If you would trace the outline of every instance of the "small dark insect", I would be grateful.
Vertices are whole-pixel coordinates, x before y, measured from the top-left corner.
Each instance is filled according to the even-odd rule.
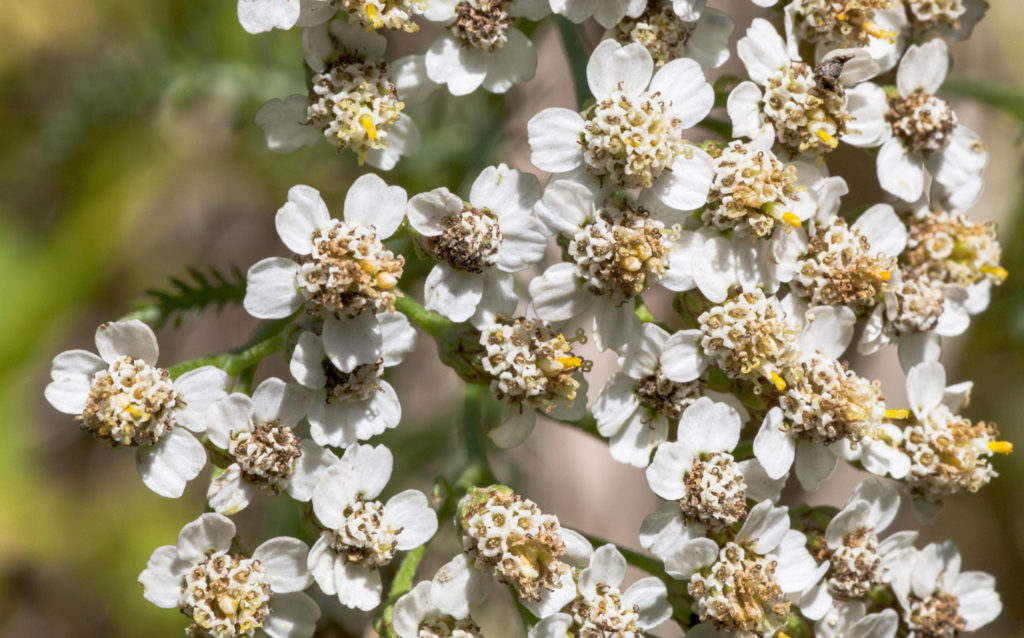
[[[846,63],[851,60],[855,56],[847,55],[837,55],[823,60],[816,65],[814,72],[815,81],[819,89],[825,91],[830,91],[841,95],[845,92],[842,86],[838,81],[840,76]]]

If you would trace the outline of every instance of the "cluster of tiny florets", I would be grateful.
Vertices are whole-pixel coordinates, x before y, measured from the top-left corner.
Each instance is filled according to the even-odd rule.
[[[906,97],[894,97],[890,99],[886,119],[892,127],[893,133],[902,140],[907,148],[913,152],[927,154],[939,151],[947,145],[958,120],[956,114],[947,102],[930,94],[914,93]]]
[[[419,27],[413,20],[415,13],[414,9],[426,5],[422,0],[331,0],[334,5],[351,16],[360,24],[368,29],[399,29],[410,33],[418,31]]]
[[[781,163],[770,150],[755,149],[737,140],[721,150],[715,158],[715,171],[707,206],[700,217],[706,225],[719,230],[734,230],[740,234],[761,237],[770,235],[778,223],[783,221],[793,226],[800,226],[800,220],[788,209],[802,190],[797,184],[796,167]]]
[[[906,6],[908,15],[915,30],[922,30],[929,29],[939,26],[946,26],[954,28],[960,28],[960,18],[967,12],[962,0],[902,0]]]
[[[991,465],[992,450],[988,447],[999,439],[998,429],[994,423],[982,422],[973,423],[970,419],[957,415],[943,404],[933,409],[919,421],[906,429],[902,446],[911,461],[911,468],[906,480],[912,493],[930,500],[940,500],[943,496],[958,493],[977,491],[997,475]]]
[[[684,479],[686,494],[680,502],[683,515],[686,519],[697,522],[711,530],[722,530],[741,520],[746,514],[746,480],[731,454],[725,453],[713,453],[694,460]]]
[[[455,21],[450,27],[454,35],[467,45],[487,51],[493,51],[502,47],[507,43],[509,30],[514,20],[510,12],[510,0],[461,0],[455,7]]]
[[[970,221],[964,214],[956,211],[934,210],[928,212],[921,218],[912,220],[908,233],[907,250],[902,257],[906,269],[916,276],[943,283],[954,283],[966,286],[982,280],[988,280],[995,284],[1001,284],[1008,274],[1000,265],[1002,251],[998,241],[995,223],[991,221],[980,223]]]
[[[882,29],[875,21],[876,10],[899,7],[899,0],[797,0],[797,14],[796,29],[802,39],[825,43],[834,48],[843,48],[868,45],[873,38],[894,38],[896,34]]]
[[[801,439],[826,444],[831,444],[843,439],[857,442],[884,421],[885,411],[878,381],[872,382],[859,376],[838,360],[812,354],[785,368],[783,376],[787,386],[780,396],[779,404],[792,432]]]
[[[765,93],[763,97],[763,111],[768,121],[774,125],[778,142],[792,152],[824,154],[836,147],[838,141],[847,130],[851,117],[847,111],[847,97],[841,87],[827,88],[807,63],[795,62],[790,67],[777,72],[766,79]]]
[[[946,592],[923,599],[911,595],[909,602],[909,608],[905,611],[903,620],[908,630],[906,634],[908,638],[954,638],[966,629],[966,621],[959,613],[960,602],[957,596]]]
[[[592,598],[579,598],[569,605],[568,610],[573,619],[575,635],[588,638],[593,637],[635,638],[642,635],[638,623],[639,616],[635,608],[625,604],[617,587],[601,583],[596,586],[596,596]]]
[[[713,622],[717,628],[732,631],[754,632],[760,635],[770,635],[779,629],[788,613],[790,605],[773,577],[778,564],[769,558],[763,557],[736,543],[728,542],[720,551],[715,563],[692,576],[687,588],[695,603],[694,611],[702,622]]]
[[[867,529],[859,529],[851,532],[844,537],[842,546],[831,549],[829,556],[830,565],[827,577],[830,593],[841,599],[856,599],[864,596],[875,587],[881,584],[883,567],[879,549],[879,539],[875,533]]]
[[[713,306],[698,317],[699,327],[702,333],[701,348],[714,363],[732,377],[740,377],[758,371],[770,376],[778,365],[793,357],[796,331],[789,323],[776,297],[765,295],[761,289],[741,293],[720,304]]]
[[[173,427],[173,412],[175,407],[182,404],[166,370],[126,356],[116,360],[106,369],[95,373],[85,409],[79,417],[83,429],[116,445],[141,446],[153,445]]]
[[[648,6],[642,14],[635,18],[625,17],[614,27],[614,36],[621,44],[639,43],[649,50],[656,65],[660,67],[670,61],[684,56],[687,44],[696,24],[682,20],[669,3],[648,2]]]
[[[261,628],[269,612],[270,586],[266,581],[261,563],[254,559],[244,558],[222,551],[210,553],[203,562],[194,566],[185,574],[180,604],[182,611],[193,619],[193,624],[186,630],[190,638],[229,638],[254,636],[257,629]]]
[[[459,212],[445,217],[442,222],[442,231],[439,236],[424,237],[424,243],[437,257],[457,270],[479,273],[494,266],[497,262],[502,239],[501,230],[495,214],[486,208],[480,209],[470,206],[466,206]]]
[[[256,483],[262,488],[272,493],[279,493],[287,484],[295,470],[296,464],[302,453],[300,446],[301,440],[291,428],[274,423],[260,423],[251,431],[233,432],[229,444],[228,451],[238,464],[246,478]]]
[[[934,328],[943,312],[945,301],[944,293],[940,287],[932,284],[927,278],[905,276],[899,285],[888,286],[884,294],[885,306],[885,330],[889,333],[898,335],[928,331]]]
[[[634,391],[638,399],[654,413],[662,415],[671,423],[677,423],[684,410],[701,396],[701,386],[699,382],[678,382],[670,380],[659,370],[638,380]]]
[[[445,616],[440,618],[424,621],[418,628],[417,638],[483,638],[483,634],[479,626],[471,619],[456,619],[449,616]]]
[[[345,508],[343,514],[345,519],[341,527],[333,530],[332,549],[344,558],[346,562],[372,569],[389,564],[395,555],[397,543],[397,535],[401,530],[391,529],[383,524],[383,505],[377,501],[369,501],[359,498]]]

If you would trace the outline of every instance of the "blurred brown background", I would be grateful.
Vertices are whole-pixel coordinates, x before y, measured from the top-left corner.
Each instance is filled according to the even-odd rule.
[[[345,190],[359,170],[351,153],[336,154],[325,144],[284,156],[269,154],[251,118],[265,99],[304,91],[298,32],[249,36],[236,24],[234,0],[116,0],[26,2],[0,1],[0,223],[0,292],[0,486],[0,636],[178,636],[186,623],[178,613],[147,604],[135,579],[155,546],[173,543],[179,527],[203,510],[202,476],[180,500],[161,499],[138,481],[129,451],[108,449],[80,432],[71,418],[56,412],[41,398],[52,356],[65,349],[90,348],[96,324],[126,314],[147,287],[166,288],[167,277],[182,275],[185,266],[245,269],[261,257],[285,253],[273,230],[272,217],[291,185],[304,182],[320,189],[333,211],[339,213]],[[976,380],[969,417],[997,420],[1006,438],[1024,445],[1024,277],[1024,191],[1021,184],[1020,121],[988,106],[957,98],[957,113],[986,140],[991,156],[984,196],[970,215],[1000,220],[1009,279],[969,334],[946,347],[951,380]],[[501,160],[526,171],[525,120],[543,106],[573,106],[569,77],[555,30],[543,26],[536,34],[541,54],[540,77],[502,99],[478,94],[458,101],[442,95],[410,109],[427,136],[422,152],[385,178],[406,187],[411,195],[443,184],[464,195],[479,169]],[[634,548],[640,520],[657,505],[640,471],[614,463],[599,442],[553,423],[542,423],[526,445],[512,453],[491,455],[498,475],[570,525]],[[1018,455],[994,460],[1002,477],[978,495],[953,499],[923,534],[925,540],[957,539],[967,567],[996,574],[1006,611],[983,635],[1021,636],[1024,557],[1024,467]],[[384,440],[395,445],[397,460],[392,489],[412,486],[427,491],[435,475],[456,473],[462,460],[452,424],[458,415],[461,383],[446,369],[437,370],[433,346],[424,335],[416,354],[395,375],[408,419]],[[1018,2],[996,2],[970,42],[954,45],[955,76],[1021,85],[1024,21]],[[159,331],[165,365],[242,344],[256,325],[242,310],[227,308]],[[274,533],[296,533],[294,505],[263,500],[239,517],[243,540],[250,548]],[[833,159],[852,183],[848,208],[877,199],[872,158],[852,150]],[[903,375],[893,357],[878,357],[858,369],[880,380],[894,406],[903,399]],[[811,501],[839,504],[859,476],[842,471]],[[361,621],[324,600],[325,612],[339,620],[324,624],[324,635],[355,635],[345,625]],[[710,3],[738,17],[740,36],[755,8],[746,0]],[[393,42],[397,54],[426,49],[430,32]],[[591,384],[592,397],[614,366],[614,357],[600,355]],[[261,366],[260,376],[288,374],[279,356]],[[424,578],[445,559],[439,552],[424,563]],[[455,551],[450,537],[436,544],[442,551]],[[909,511],[897,526],[917,526]]]

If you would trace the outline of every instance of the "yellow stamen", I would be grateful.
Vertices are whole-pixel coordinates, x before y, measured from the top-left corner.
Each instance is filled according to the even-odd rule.
[[[872,270],[868,273],[874,278],[881,281],[889,281],[891,278],[891,272],[887,270]]]
[[[372,140],[377,140],[378,132],[373,122],[372,118],[369,114],[365,114],[359,117],[359,122],[364,129],[368,137]]]
[[[836,16],[836,20],[839,21],[843,21],[847,20],[847,16],[845,13],[841,13]]]
[[[559,357],[557,360],[562,366],[565,369],[572,369],[580,367],[582,364],[582,359],[578,357],[571,356],[569,357]]]
[[[884,413],[885,418],[893,420],[903,420],[909,418],[910,414],[909,410],[903,409],[886,409]]]
[[[820,127],[815,133],[819,138],[832,148],[836,148],[838,145],[838,140],[832,135]]]
[[[1012,442],[1006,441],[995,441],[987,443],[987,446],[990,451],[994,453],[1007,455],[1013,452],[1013,446]]]
[[[1002,267],[996,266],[989,266],[981,266],[980,270],[985,273],[991,275],[997,279],[1001,282],[1008,277],[1008,271]]]
[[[882,38],[886,39],[891,43],[895,42],[896,37],[898,33],[894,31],[885,30],[875,23],[871,21],[865,21],[862,25],[863,30],[870,35],[876,38]]]
[[[379,28],[383,26],[383,22],[380,16],[379,11],[376,6],[372,4],[368,4],[365,9],[366,15],[368,19],[374,28]]]
[[[785,390],[787,386],[786,382],[775,372],[770,372],[770,379],[777,389],[780,392]]]
[[[803,224],[798,217],[794,213],[786,211],[782,216],[783,221],[795,227],[799,227]]]

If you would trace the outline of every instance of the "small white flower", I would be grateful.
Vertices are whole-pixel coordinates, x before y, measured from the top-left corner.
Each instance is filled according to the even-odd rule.
[[[385,369],[399,364],[408,352],[415,348],[417,334],[403,314],[397,313],[378,313],[376,317],[381,337],[380,357],[374,362],[360,364],[347,373],[338,369],[327,354],[321,337],[312,332],[304,331],[299,337],[289,365],[292,375],[300,384],[312,390],[308,404],[308,418],[312,437],[318,444],[344,448],[358,441],[366,440],[398,425],[402,413],[398,395],[394,389],[383,377]]]
[[[45,388],[45,396],[52,406],[61,412],[75,415],[83,429],[112,444],[136,447],[137,468],[144,483],[157,494],[171,498],[180,498],[188,481],[196,477],[206,465],[207,457],[203,446],[192,433],[202,433],[206,430],[205,413],[209,406],[226,395],[226,387],[230,379],[226,373],[212,366],[203,366],[185,373],[172,381],[167,370],[156,367],[159,350],[156,338],[151,328],[137,320],[102,323],[96,331],[95,340],[99,356],[84,350],[65,351],[54,358],[51,370],[52,382]]]
[[[648,49],[658,68],[673,60],[684,57],[694,59],[705,69],[718,68],[730,58],[729,40],[735,29],[734,21],[723,12],[712,9],[703,10],[698,16],[682,17],[668,0],[655,0],[648,3],[647,7],[640,16],[624,18],[609,30],[608,36],[622,44],[639,43]]]
[[[864,51],[856,49],[833,50],[814,68],[798,59],[792,58],[783,39],[769,22],[758,17],[737,45],[737,53],[743,62],[752,81],[743,81],[730,93],[727,103],[728,112],[733,124],[733,136],[755,138],[766,124],[771,126],[779,143],[791,152],[820,156],[831,151],[842,140],[856,146],[874,147],[881,143],[888,131],[884,116],[887,107],[884,91],[876,85],[864,81],[876,73],[878,68]]]
[[[797,0],[784,7],[785,26],[790,54],[793,59],[799,58],[798,45],[801,40],[815,43],[815,58],[821,60],[832,49],[863,48],[879,66],[881,71],[888,71],[898,62],[908,24],[906,13],[899,0]]]
[[[788,507],[774,507],[770,501],[763,501],[752,508],[736,537],[722,546],[710,539],[702,538],[686,545],[686,551],[677,552],[666,560],[666,570],[674,577],[689,580],[688,592],[695,602],[693,612],[704,622],[711,622],[740,636],[747,637],[772,635],[781,628],[790,610],[789,594],[801,594],[819,582],[827,565],[817,566],[805,547],[806,539],[803,533],[790,529]]]
[[[812,621],[824,618],[843,603],[863,599],[872,589],[889,583],[893,569],[902,569],[901,563],[912,551],[918,532],[898,532],[883,540],[879,535],[895,520],[900,503],[899,494],[872,477],[860,483],[849,496],[843,508],[832,518],[824,534],[824,550],[829,569],[823,581],[804,594],[800,602],[801,613]]]
[[[194,621],[187,631],[190,636],[245,637],[264,635],[273,638],[307,638],[313,635],[320,610],[314,600],[300,591],[312,584],[312,578],[303,561],[309,549],[302,541],[287,536],[269,539],[254,550],[251,559],[229,551],[236,531],[231,520],[220,514],[206,513],[182,528],[175,545],[163,546],[154,551],[138,580],[143,586],[145,599],[162,608],[178,608]]]
[[[553,12],[566,17],[573,22],[580,23],[592,17],[604,27],[609,28],[621,21],[626,16],[635,17],[641,14],[647,5],[647,0],[550,0],[550,7]]]
[[[953,540],[938,544],[930,544],[902,563],[902,569],[894,573],[892,586],[902,609],[902,619],[909,638],[925,638],[929,636],[954,636],[964,631],[973,632],[995,619],[1002,612],[1002,602],[995,589],[995,579],[989,574],[978,571],[961,572],[961,557]]]
[[[318,0],[332,5],[336,8],[348,14],[353,22],[368,31],[384,29],[399,29],[409,33],[417,32],[419,27],[413,20],[414,16],[426,13],[428,4],[419,0]]]
[[[459,503],[456,524],[463,541],[464,552],[440,568],[432,580],[431,601],[442,612],[457,618],[467,618],[471,609],[485,600],[493,578],[512,587],[525,607],[541,619],[552,615],[577,598],[574,568],[586,566],[592,552],[590,544],[580,534],[561,527],[556,516],[543,513],[535,503],[514,493],[508,487],[495,485],[485,488],[472,488]]]
[[[902,0],[914,31],[919,32],[933,29],[943,36],[957,40],[963,40],[970,36],[972,30],[988,9],[988,0]]]
[[[568,636],[614,636],[618,638],[639,638],[643,633],[670,618],[672,613],[664,583],[656,577],[649,577],[638,580],[624,591],[619,591],[627,569],[626,560],[614,545],[604,545],[594,551],[589,563],[578,575],[578,598],[569,604],[566,611],[549,616],[531,629],[527,638],[564,638]]]
[[[431,581],[422,581],[396,601],[392,615],[394,631],[401,638],[483,638],[482,631],[470,617],[456,618],[440,611],[431,601],[430,595],[432,586]]]
[[[387,39],[376,33],[369,33],[349,22],[337,20],[306,29],[302,39],[308,65],[313,71],[309,95],[294,94],[282,100],[275,98],[267,102],[256,114],[255,122],[264,132],[270,151],[285,153],[318,143],[323,138],[340,150],[351,148],[358,156],[360,166],[365,162],[382,170],[391,170],[401,157],[414,154],[420,146],[420,133],[414,122],[404,113],[405,99],[418,99],[426,96],[432,85],[427,77],[422,56],[407,56],[389,63],[383,59]]]
[[[302,502],[309,501],[321,473],[338,459],[334,454],[314,442],[300,439],[295,432],[295,427],[305,415],[309,401],[304,389],[270,377],[255,389],[251,398],[243,394],[234,393],[214,403],[207,412],[207,435],[213,444],[225,450],[233,462],[211,481],[207,496],[210,505],[220,514],[231,515],[245,508],[257,493],[276,495],[285,489],[293,499]]]
[[[532,163],[543,170],[559,173],[577,170],[581,177],[612,189],[643,187],[650,190],[668,206],[680,210],[694,210],[705,202],[711,175],[709,155],[683,140],[683,130],[694,126],[711,110],[715,95],[698,64],[690,59],[673,60],[654,72],[654,59],[644,46],[636,43],[623,46],[612,40],[604,40],[593,52],[587,66],[588,83],[597,103],[582,114],[562,108],[548,108],[535,116],[527,123]]]
[[[890,99],[886,119],[891,128],[891,137],[881,147],[878,154],[877,171],[879,182],[883,189],[909,202],[917,201],[924,193],[925,167],[935,180],[948,189],[954,189],[979,177],[987,162],[987,154],[977,135],[959,123],[956,115],[948,103],[934,95],[944,81],[949,64],[947,47],[943,40],[935,39],[922,46],[914,45],[908,49],[899,66],[896,79],[899,95]]]
[[[529,38],[513,26],[515,19],[521,16],[533,20],[541,20],[550,10],[544,0],[430,0],[427,15],[428,19],[446,24],[447,32],[434,41],[426,53],[426,71],[431,80],[440,84],[446,84],[453,95],[467,95],[481,86],[493,93],[504,93],[517,83],[525,82],[533,78],[537,65],[537,55]]]
[[[542,258],[547,242],[544,226],[530,214],[540,197],[540,185],[535,176],[501,165],[484,170],[473,183],[467,203],[444,187],[411,197],[408,206],[409,224],[421,235],[425,248],[440,261],[428,274],[425,285],[425,307],[459,323],[471,319],[476,326],[484,323],[489,313],[498,312],[507,315],[514,313],[518,300],[513,289],[514,279],[512,273],[524,270]],[[481,309],[481,299],[492,300]]]
[[[262,33],[275,29],[287,30],[295,26],[306,27],[317,25],[330,19],[336,13],[332,3],[325,0],[237,0],[237,14],[240,23],[247,32],[254,34]]]
[[[429,540],[437,530],[437,518],[424,495],[416,490],[407,490],[394,496],[385,503],[375,500],[390,479],[394,457],[385,446],[356,445],[349,446],[339,462],[325,472],[313,492],[312,503],[317,520],[326,528],[308,554],[307,565],[320,588],[326,595],[336,595],[343,606],[369,611],[381,603],[382,588],[379,567],[389,564],[396,552],[414,549]]]
[[[863,637],[880,638],[895,638],[899,623],[899,617],[893,609],[885,609],[880,612],[868,614],[864,603],[857,601],[840,603],[832,610],[815,624],[815,633],[823,638],[859,638]]]
[[[651,210],[624,197],[610,198],[600,202],[588,188],[568,179],[549,184],[536,209],[536,214],[550,231],[568,244],[567,251],[572,263],[556,263],[530,282],[529,289],[533,307],[540,318],[554,322],[592,315],[594,332],[600,349],[617,348],[628,342],[640,325],[634,311],[634,299],[657,284],[676,292],[694,287],[687,250],[695,236],[676,226],[666,227],[657,208]]]
[[[395,232],[404,218],[407,200],[404,188],[387,185],[378,175],[366,174],[355,181],[345,197],[343,220],[332,219],[318,191],[308,186],[295,186],[289,190],[288,202],[278,210],[275,221],[279,236],[297,258],[268,258],[254,264],[248,271],[244,306],[251,315],[265,320],[287,317],[305,306],[309,311],[324,316],[323,345],[332,363],[343,372],[352,372],[357,365],[376,362],[381,355],[381,334],[376,312],[393,311],[397,284],[403,269],[404,257],[396,256],[381,243]]]

